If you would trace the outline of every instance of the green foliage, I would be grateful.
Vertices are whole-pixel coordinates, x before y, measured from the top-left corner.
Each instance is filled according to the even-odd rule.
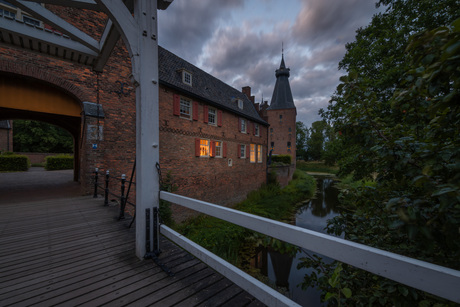
[[[291,164],[291,156],[289,155],[274,155],[271,157],[272,163],[276,163]]]
[[[307,141],[307,156],[308,160],[320,160],[324,151],[324,146],[325,144],[327,124],[326,121],[317,121],[313,122],[309,132],[310,136]]]
[[[326,165],[325,163],[313,161],[314,162],[301,161],[297,161],[296,164],[296,169],[308,172],[319,172],[323,173],[336,174],[338,171],[338,167],[334,166]]]
[[[51,156],[47,156],[45,159],[45,169],[48,170],[58,170],[73,169],[73,165],[74,159],[72,155],[71,155],[59,154],[61,155]]]
[[[171,228],[174,224],[174,221],[172,217],[172,213],[171,206],[170,202],[164,200],[160,200],[159,209],[160,221]],[[176,191],[178,187],[174,184],[171,171],[169,171],[166,176],[162,181],[160,186],[160,190],[163,191],[172,192]]]
[[[0,171],[6,171],[4,172],[11,171],[27,171],[30,166],[30,161],[28,157],[27,156],[19,155],[14,154],[10,152],[7,152],[0,154]]]
[[[279,251],[295,253],[297,249],[278,240],[273,239],[236,225],[208,216],[199,216],[201,217],[191,219],[178,227],[178,231],[186,236],[190,239],[223,258],[243,268],[249,269],[249,258],[253,256],[255,248],[260,245],[265,246],[269,246]],[[257,215],[276,220],[286,220],[290,219],[298,203],[313,196],[316,188],[316,183],[314,178],[300,171],[296,171],[293,178],[287,187],[281,189],[279,185],[264,185],[258,190],[250,192],[244,201],[236,205],[235,209]]]
[[[15,120],[14,123],[13,135],[14,141],[13,146],[15,152],[32,152],[55,153],[73,153],[73,137],[66,131],[59,127],[42,122],[27,120]]]
[[[349,45],[342,67],[348,70],[324,115],[342,135],[345,150],[339,163],[341,174],[352,174],[355,179],[377,178],[374,185],[352,187],[343,192],[342,202],[344,209],[340,215],[329,222],[328,231],[337,235],[344,234],[345,238],[368,245],[456,269],[460,269],[460,242],[457,237],[460,224],[460,94],[460,19],[448,25],[460,10],[460,3],[448,0],[430,1],[379,1],[390,6],[386,12],[375,17],[369,27],[358,31],[357,41]],[[344,284],[353,291],[353,296],[346,303],[359,306],[371,304],[404,306],[433,304],[439,300],[427,294],[359,270],[343,265],[343,276],[353,277]],[[324,291],[333,293],[327,283],[317,278],[318,286]],[[318,266],[328,278],[334,272],[319,262]]]
[[[296,124],[296,156],[301,158],[305,160],[306,158],[307,160],[306,152],[307,154],[306,148],[307,150],[307,141],[309,134],[309,129],[305,126],[303,122],[297,121]]]

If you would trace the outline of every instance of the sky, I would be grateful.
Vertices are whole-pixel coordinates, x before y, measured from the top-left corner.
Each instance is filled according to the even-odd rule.
[[[375,0],[194,0],[174,0],[167,10],[159,11],[158,18],[159,44],[189,62],[239,90],[245,86],[250,86],[257,102],[264,100],[270,102],[276,80],[275,70],[279,68],[283,50],[286,65],[290,70],[290,84],[297,111],[297,121],[301,121],[307,126],[321,118],[317,112],[322,108],[326,108],[330,99],[339,83],[339,78],[346,73],[338,70],[338,64],[345,54],[345,43],[354,41],[356,30],[369,24],[374,14],[378,12],[375,6]]]

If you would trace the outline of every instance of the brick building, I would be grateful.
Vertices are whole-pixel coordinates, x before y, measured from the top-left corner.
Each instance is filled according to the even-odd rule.
[[[0,32],[0,88],[3,95],[0,101],[0,120],[29,119],[44,121],[62,127],[70,132],[74,138],[75,158],[75,179],[80,181],[83,195],[91,192],[92,173],[94,169],[109,170],[112,175],[130,174],[135,158],[136,117],[135,110],[135,99],[130,79],[131,65],[129,55],[120,38],[114,42],[115,48],[107,58],[96,57],[84,46],[71,47],[76,43],[65,35],[2,1],[0,5],[0,20],[8,26]],[[163,48],[159,48],[160,122],[160,163],[163,174],[170,172],[173,180],[178,186],[176,193],[223,205],[229,205],[243,199],[249,191],[256,189],[266,180],[266,164],[268,123],[259,116],[250,93],[250,88],[246,87],[244,93],[231,87]],[[104,13],[46,4],[48,9],[86,34],[98,40],[106,19]],[[53,39],[60,44],[52,44]],[[41,36],[47,39],[40,41]]]

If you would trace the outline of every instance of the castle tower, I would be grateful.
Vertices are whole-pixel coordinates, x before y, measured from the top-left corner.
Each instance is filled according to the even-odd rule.
[[[280,67],[276,71],[276,82],[270,105],[266,111],[268,124],[270,124],[269,133],[268,149],[272,151],[272,155],[291,155],[292,164],[295,164],[296,156],[296,108],[294,104],[293,98],[289,82],[290,69],[285,67],[284,54],[282,56]]]

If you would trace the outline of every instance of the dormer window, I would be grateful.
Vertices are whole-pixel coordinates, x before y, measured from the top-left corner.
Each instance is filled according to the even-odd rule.
[[[241,99],[237,99],[238,108],[241,109],[243,109],[243,101]]]
[[[180,71],[182,72],[182,82],[187,85],[192,86],[192,74],[189,72],[185,70]]]

